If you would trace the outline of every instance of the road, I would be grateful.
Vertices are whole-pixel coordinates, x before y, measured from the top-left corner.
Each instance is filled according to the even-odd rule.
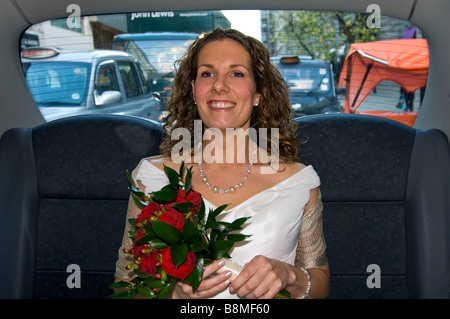
[[[397,112],[401,112],[401,109],[397,108],[396,106],[399,101],[400,93],[400,87],[397,83],[390,81],[382,81],[376,88],[376,93],[372,92],[363,102],[357,109],[359,111],[377,110]],[[420,90],[415,92],[414,105],[413,103],[414,108],[413,111],[418,111],[420,104]],[[342,105],[344,105],[344,96],[340,94],[339,98]]]

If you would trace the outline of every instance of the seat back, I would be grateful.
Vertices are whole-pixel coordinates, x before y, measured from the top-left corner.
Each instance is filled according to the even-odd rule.
[[[108,287],[114,280],[115,265],[124,230],[129,193],[125,170],[133,170],[141,158],[158,154],[162,134],[161,125],[141,119],[109,115],[95,115],[62,119],[47,123],[32,129],[13,129],[5,132],[0,141],[0,170],[2,178],[0,182],[0,240],[3,260],[0,265],[1,298],[107,298],[112,291]]]
[[[373,116],[339,114],[311,116],[296,119],[299,125],[300,159],[303,163],[312,165],[320,176],[324,207],[323,213],[325,238],[327,243],[327,251],[331,272],[330,298],[448,298],[450,290],[450,242],[449,238],[450,190],[450,151],[447,137],[439,130],[417,130],[397,122]]]
[[[349,115],[322,115],[299,118],[300,160],[306,164],[312,164],[320,176],[324,207],[324,232],[328,247],[327,253],[331,269],[331,283],[330,298],[448,298],[450,289],[449,225],[450,199],[450,154],[448,138],[439,130],[417,130],[392,121],[371,116]],[[95,115],[57,120],[32,129],[13,129],[5,132],[0,141],[0,242],[2,246],[0,269],[0,298],[108,298],[124,227],[129,194],[124,170],[132,170],[143,157],[159,154],[162,132],[160,126],[141,119],[115,116]]]

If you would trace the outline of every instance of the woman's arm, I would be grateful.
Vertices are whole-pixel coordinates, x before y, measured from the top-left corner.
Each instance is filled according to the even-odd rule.
[[[330,272],[325,253],[325,243],[322,230],[322,207],[320,191],[317,187],[316,189],[311,190],[310,199],[307,204],[304,211],[297,250],[296,267],[280,261],[261,256],[257,256],[248,264],[237,278],[230,284],[230,291],[237,293],[239,297],[252,298],[273,298],[280,290],[285,289],[290,292],[292,298],[299,298],[303,296],[308,288],[308,279],[306,273],[300,268],[306,268],[311,280],[311,288],[306,298],[327,298],[329,291],[329,282]]]

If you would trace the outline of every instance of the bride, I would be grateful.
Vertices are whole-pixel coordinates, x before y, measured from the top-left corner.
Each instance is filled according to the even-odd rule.
[[[192,166],[192,188],[202,194],[207,210],[229,203],[228,208],[217,217],[224,221],[231,221],[243,217],[251,217],[243,232],[252,235],[246,242],[236,245],[230,252],[233,261],[244,267],[235,279],[221,258],[205,268],[203,279],[195,293],[187,283],[178,281],[170,298],[272,298],[282,289],[288,290],[293,298],[326,298],[329,290],[329,269],[325,252],[325,243],[322,232],[322,209],[319,178],[312,166],[306,166],[298,162],[298,142],[295,136],[297,127],[290,116],[291,109],[287,86],[279,73],[271,64],[269,53],[262,43],[235,30],[216,29],[193,43],[179,65],[174,82],[174,88],[168,105],[169,115],[164,127],[169,136],[178,128],[186,128],[192,135],[189,159]],[[161,156],[143,159],[132,174],[136,182],[145,193],[155,191],[169,183],[163,169],[163,165],[178,169],[181,161],[173,151],[178,139],[167,138],[161,145]],[[116,268],[116,280],[122,280],[131,276],[125,268],[129,261],[121,251],[131,245],[126,228]],[[194,125],[201,120],[203,137],[194,136]],[[267,143],[261,143],[260,129],[270,129]],[[131,199],[127,218],[135,217],[138,212]]]

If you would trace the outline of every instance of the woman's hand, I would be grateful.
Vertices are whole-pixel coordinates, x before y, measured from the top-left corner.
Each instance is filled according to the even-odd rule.
[[[199,299],[208,298],[213,296],[227,288],[230,283],[229,279],[231,276],[231,271],[226,271],[220,274],[213,276],[209,278],[208,277],[213,274],[225,265],[224,260],[220,259],[215,261],[211,264],[206,267],[205,268],[202,281],[200,283],[196,292],[193,292],[192,288],[189,284],[179,281],[176,283],[171,296],[174,299],[190,299],[195,298]]]
[[[265,299],[271,299],[280,291],[297,280],[296,279],[296,274],[289,265],[283,262],[261,256],[256,256],[247,264],[235,280],[231,284],[229,289],[231,293],[237,293],[238,296],[242,298],[254,299],[258,298]]]

